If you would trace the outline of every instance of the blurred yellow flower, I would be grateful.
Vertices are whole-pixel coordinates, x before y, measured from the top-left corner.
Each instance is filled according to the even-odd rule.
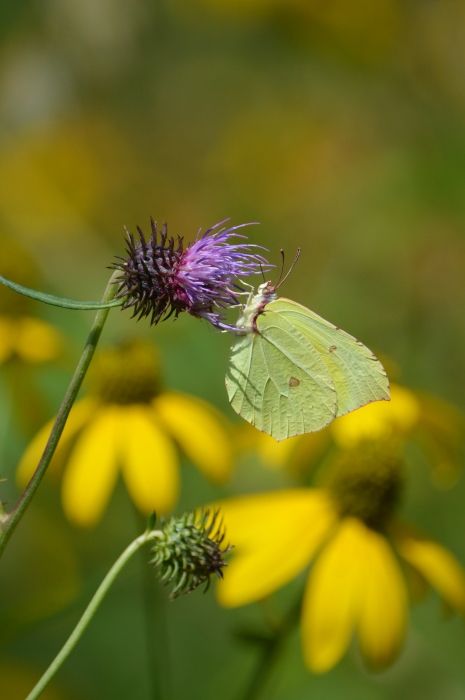
[[[305,588],[301,618],[301,636],[306,665],[314,673],[323,673],[332,668],[344,654],[356,630],[363,659],[372,669],[382,669],[392,663],[401,648],[407,625],[409,572],[415,571],[416,576],[436,589],[451,609],[460,612],[465,612],[465,572],[455,558],[442,546],[417,534],[393,518],[393,514],[402,483],[401,462],[387,444],[385,453],[360,447],[349,456],[345,454],[332,465],[325,488],[299,489],[237,497],[219,502],[228,538],[236,547],[224,580],[218,583],[217,593],[220,603],[227,607],[239,606],[263,599],[290,581],[316,559]]]
[[[397,384],[391,384],[391,400],[387,402],[374,402],[337,419],[327,428],[320,432],[302,436],[278,443],[265,434],[257,433],[242,442],[244,449],[256,448],[264,464],[276,469],[289,466],[297,473],[314,465],[332,444],[340,450],[350,450],[365,442],[383,442],[390,439],[401,445],[412,439],[417,441],[432,471],[436,483],[441,486],[451,486],[457,479],[462,460],[465,440],[465,418],[460,410],[442,399],[413,391]]]
[[[82,230],[86,228],[83,221],[101,192],[103,176],[86,130],[87,124],[74,120],[69,124],[56,125],[52,128],[34,129],[29,132],[23,131],[20,138],[8,141],[1,149],[3,167],[0,176],[0,215],[10,230],[24,233],[29,238],[49,238],[53,236],[82,235]]]
[[[38,318],[27,316],[16,318],[0,315],[0,364],[12,357],[16,356],[27,363],[38,364],[57,359],[62,349],[62,338],[58,331],[50,324]]]
[[[89,377],[92,393],[74,406],[63,433],[56,457],[61,457],[76,437],[67,461],[62,483],[62,502],[67,517],[78,526],[93,526],[99,521],[108,502],[120,469],[129,492],[136,506],[146,515],[155,510],[159,514],[168,513],[175,505],[179,490],[179,460],[175,444],[179,445],[188,458],[212,481],[220,483],[227,479],[232,469],[232,441],[219,413],[203,400],[178,392],[161,390],[158,363],[151,345],[142,341],[135,341],[121,348],[105,349],[94,361]],[[28,447],[19,465],[17,477],[20,484],[27,482],[38,463],[52,425],[52,421],[41,430]]]
[[[343,448],[352,448],[364,440],[375,440],[402,437],[410,433],[418,423],[421,413],[420,402],[410,390],[395,384],[391,386],[391,400],[387,402],[376,402],[369,404],[361,409],[340,417],[331,428],[332,435],[336,443]],[[383,403],[383,406],[376,405]]]
[[[56,359],[62,350],[63,346],[61,334],[50,324],[33,316],[31,311],[39,305],[0,284],[0,364],[15,356],[28,363],[38,364]],[[32,287],[37,284],[36,265],[27,252],[19,243],[8,238],[0,237],[0,273],[8,278],[28,287]]]

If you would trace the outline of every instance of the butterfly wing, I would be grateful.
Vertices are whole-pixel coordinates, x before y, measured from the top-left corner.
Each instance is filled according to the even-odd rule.
[[[257,321],[258,331],[236,336],[231,349],[226,377],[226,385],[230,403],[238,414],[260,430],[271,435],[278,441],[301,434],[320,430],[334,419],[337,408],[337,397],[330,371],[313,345],[299,329],[281,314],[268,307],[265,313],[258,316]]]
[[[389,381],[382,365],[368,348],[355,338],[300,304],[284,298],[280,298],[268,304],[265,310],[265,316],[270,311],[286,320],[303,334],[324,362],[332,377],[337,395],[337,408],[336,417],[341,416],[373,401],[386,400],[390,399]]]

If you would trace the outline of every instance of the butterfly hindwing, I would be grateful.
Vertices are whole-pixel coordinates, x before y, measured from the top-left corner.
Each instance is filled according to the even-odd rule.
[[[280,298],[266,305],[265,315],[271,311],[285,319],[302,333],[318,353],[331,374],[337,394],[337,408],[336,417],[345,414],[371,402],[381,400],[389,400],[389,381],[382,365],[368,348],[356,339],[300,304],[284,298]]]

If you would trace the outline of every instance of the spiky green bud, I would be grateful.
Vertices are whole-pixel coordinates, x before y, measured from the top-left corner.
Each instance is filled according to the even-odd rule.
[[[206,582],[205,592],[209,588],[211,575],[216,574],[219,578],[223,577],[222,568],[227,565],[223,557],[232,547],[221,548],[225,534],[220,522],[218,522],[219,510],[212,513],[206,510],[199,513],[191,512],[179,517],[173,517],[167,521],[162,523],[161,535],[154,543],[152,549],[153,557],[150,561],[157,567],[160,581],[165,585],[173,582],[174,588],[169,597],[173,599],[182,594],[186,594],[192,591],[200,585]]]

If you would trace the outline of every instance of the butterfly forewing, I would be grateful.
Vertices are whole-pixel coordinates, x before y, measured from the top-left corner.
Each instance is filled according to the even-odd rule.
[[[336,394],[331,374],[318,352],[301,331],[284,317],[267,306],[266,311],[257,318],[258,333],[252,332],[235,338],[231,350],[226,378],[229,399],[235,411],[254,426],[280,440],[321,429],[333,420],[336,412]]]
[[[280,298],[266,305],[266,312],[271,311],[286,320],[303,334],[319,355],[331,374],[337,394],[337,416],[345,414],[371,402],[390,399],[389,381],[382,365],[368,348],[356,339],[300,304],[284,298]]]

